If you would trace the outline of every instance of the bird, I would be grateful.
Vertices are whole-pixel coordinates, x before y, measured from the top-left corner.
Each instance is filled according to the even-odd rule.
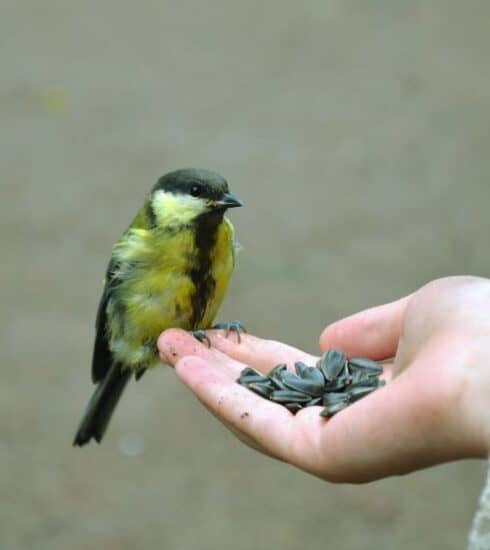
[[[156,341],[161,332],[170,328],[180,328],[191,332],[200,340],[207,339],[204,330],[211,328],[223,328],[236,331],[239,338],[243,326],[237,321],[212,325],[225,294],[235,263],[236,246],[233,226],[225,214],[228,209],[243,206],[242,201],[229,191],[228,183],[220,174],[204,169],[186,168],[170,172],[160,177],[146,197],[143,204],[130,225],[113,247],[96,316],[95,333],[91,370],[92,380],[96,386],[75,435],[73,446],[82,446],[93,440],[100,444],[116,406],[129,381],[134,376],[137,381],[146,371],[160,364]]]

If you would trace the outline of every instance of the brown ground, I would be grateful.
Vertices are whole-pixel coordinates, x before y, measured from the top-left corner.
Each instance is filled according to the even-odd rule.
[[[328,485],[245,449],[203,410],[167,369],[147,375],[127,393],[103,445],[74,450],[70,441],[90,391],[89,370],[94,316],[103,273],[111,246],[156,178],[164,171],[188,165],[211,167],[223,173],[248,206],[232,215],[244,248],[222,318],[241,318],[252,331],[313,350],[323,324],[363,307],[397,298],[435,277],[457,273],[489,274],[488,220],[490,156],[489,3],[426,2],[286,1],[84,2],[3,0],[0,21],[0,127],[2,251],[0,430],[0,536],[2,549],[131,549],[136,548],[257,550],[312,548],[460,549],[463,545],[483,476],[483,462],[465,462],[360,487]]]

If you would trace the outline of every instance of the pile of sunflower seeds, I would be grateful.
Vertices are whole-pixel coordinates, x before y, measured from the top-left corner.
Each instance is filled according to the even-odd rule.
[[[262,397],[283,405],[294,414],[305,407],[314,406],[324,406],[320,415],[330,418],[352,403],[367,395],[386,383],[378,378],[383,372],[382,366],[372,360],[361,358],[353,358],[348,360],[343,352],[333,349],[324,353],[315,366],[308,366],[301,362],[295,362],[295,373],[287,370],[286,364],[279,364],[270,371],[268,375],[264,375],[249,367],[242,370],[237,382]]]

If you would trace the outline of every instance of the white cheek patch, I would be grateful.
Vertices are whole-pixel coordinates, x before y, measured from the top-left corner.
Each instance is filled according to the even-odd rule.
[[[164,225],[168,223],[187,223],[191,221],[197,216],[206,210],[206,203],[201,199],[184,194],[179,194],[158,190],[154,195],[152,205],[158,221],[158,225]]]

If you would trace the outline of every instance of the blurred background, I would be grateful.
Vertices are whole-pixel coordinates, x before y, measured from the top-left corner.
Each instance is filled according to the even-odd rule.
[[[137,548],[201,549],[396,548],[458,549],[463,547],[484,475],[484,462],[470,460],[364,486],[333,486],[260,456],[241,445],[204,411],[168,368],[152,372],[128,390],[101,447],[71,448],[73,433],[92,390],[89,375],[95,313],[112,244],[129,222],[146,193],[161,174],[184,165],[208,167],[224,174],[247,207],[231,213],[243,249],[221,319],[240,318],[251,332],[315,351],[323,325],[360,309],[400,297],[438,276],[467,273],[489,275],[490,131],[489,2],[407,2],[336,0],[284,1],[115,1],[1,0],[0,33],[1,284],[0,485],[0,547],[8,549],[128,549]]]

